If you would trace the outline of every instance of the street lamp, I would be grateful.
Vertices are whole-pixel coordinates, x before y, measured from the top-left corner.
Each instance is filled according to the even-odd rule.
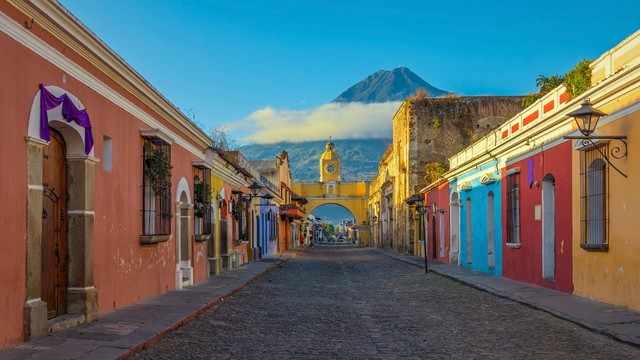
[[[424,205],[424,200],[420,194],[415,194],[410,197],[404,200],[409,205],[413,205],[415,206],[419,216],[419,222],[418,222],[420,229],[418,229],[418,234],[421,234],[421,229],[423,225],[422,222],[422,217]],[[428,240],[424,239],[424,255],[425,269],[425,273],[429,273],[427,259],[428,255],[427,248],[427,241]]]
[[[262,188],[264,187],[254,181],[253,184],[248,187],[250,189],[252,197],[257,197],[257,196]]]
[[[622,135],[618,136],[592,136],[597,126],[599,119],[607,114],[600,110],[591,106],[589,99],[585,99],[580,108],[565,115],[574,118],[580,132],[584,136],[564,136],[564,139],[581,140],[581,146],[593,146],[607,163],[619,173],[626,178],[627,176],[618,169],[610,160],[608,154],[603,153],[600,147],[595,144],[594,140],[607,140],[620,141],[623,145],[612,147],[610,151],[611,158],[620,159],[626,157],[627,151],[626,136]],[[604,150],[609,151],[608,148]]]
[[[586,137],[588,137],[594,132],[600,117],[608,115],[598,109],[592,107],[590,103],[590,99],[585,99],[580,108],[574,111],[567,114],[567,116],[573,117],[581,133]]]

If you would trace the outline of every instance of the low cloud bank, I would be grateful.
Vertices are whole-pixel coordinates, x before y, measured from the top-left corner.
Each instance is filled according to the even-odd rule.
[[[255,111],[244,119],[228,126],[228,130],[233,133],[241,133],[239,139],[241,143],[271,143],[283,141],[289,141],[296,142],[328,139],[330,135],[334,139],[372,138],[390,138],[392,134],[392,118],[402,102],[370,103],[332,103],[306,110],[281,110],[268,107]]]

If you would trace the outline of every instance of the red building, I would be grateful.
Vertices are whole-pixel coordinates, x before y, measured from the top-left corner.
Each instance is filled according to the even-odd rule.
[[[451,246],[450,242],[449,201],[449,182],[444,179],[432,184],[423,190],[424,198],[424,207],[422,211],[422,231],[424,235],[419,238],[427,240],[428,258],[437,260],[445,263],[450,263],[450,256]]]
[[[571,165],[572,148],[569,140],[558,139],[550,144],[546,144],[507,162],[507,166],[503,171],[502,201],[503,217],[503,276],[517,280],[552,288],[561,291],[571,293],[573,289],[572,280],[572,217],[571,198],[572,194]]]

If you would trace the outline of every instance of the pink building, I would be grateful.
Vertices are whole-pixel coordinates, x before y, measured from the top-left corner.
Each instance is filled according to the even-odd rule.
[[[0,2],[0,63],[3,85],[0,89],[0,118],[5,126],[2,132],[0,166],[3,170],[0,185],[5,191],[0,219],[5,244],[0,255],[3,291],[0,300],[0,348],[45,335],[55,322],[85,322],[105,313],[205,279],[207,275],[207,243],[194,240],[193,184],[194,174],[199,173],[210,139],[118,56],[55,1]]]

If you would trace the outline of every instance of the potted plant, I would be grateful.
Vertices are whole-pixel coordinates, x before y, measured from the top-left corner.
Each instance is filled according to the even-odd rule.
[[[212,194],[210,185],[202,182],[197,182],[194,186],[194,215],[199,218],[203,218],[206,213],[206,208],[210,203],[210,201]]]
[[[169,157],[167,153],[157,148],[156,148],[145,155],[145,159],[146,169],[145,173],[149,178],[151,187],[156,194],[162,194],[170,188],[171,180],[171,174],[172,166]]]

